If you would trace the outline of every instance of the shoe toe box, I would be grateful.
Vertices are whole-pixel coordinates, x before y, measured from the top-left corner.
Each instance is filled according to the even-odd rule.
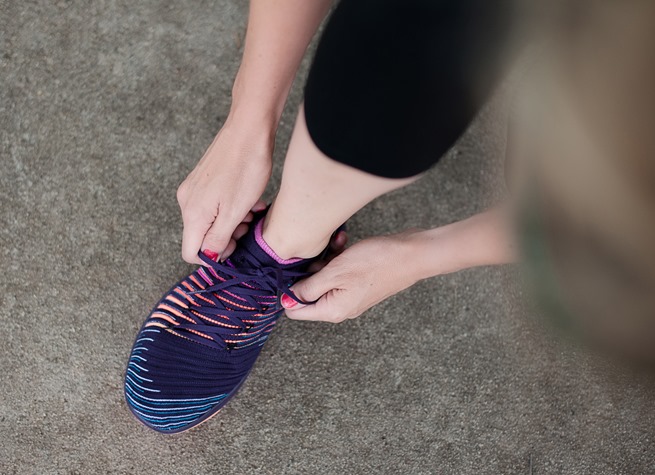
[[[247,376],[258,352],[233,352],[206,347],[162,328],[145,327],[140,332],[132,350],[125,375],[125,399],[131,411],[145,425],[158,432],[173,433],[184,431],[206,420],[218,411],[238,389]]]

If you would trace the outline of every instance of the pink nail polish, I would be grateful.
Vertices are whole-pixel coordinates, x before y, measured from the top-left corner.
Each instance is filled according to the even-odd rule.
[[[284,294],[281,298],[281,303],[283,307],[288,308],[292,308],[298,304],[298,302],[293,299],[286,294]]]
[[[203,250],[203,254],[210,259],[216,262],[218,261],[219,255],[217,252],[212,251],[208,249],[204,249],[206,250]]]

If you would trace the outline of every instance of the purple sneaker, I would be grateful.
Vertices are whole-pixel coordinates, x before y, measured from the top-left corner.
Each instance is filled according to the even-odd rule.
[[[179,433],[200,424],[218,412],[236,393],[247,377],[283,310],[279,302],[283,293],[292,296],[288,288],[299,279],[307,275],[306,268],[314,259],[280,260],[261,238],[262,215],[239,242],[236,251],[225,263],[217,263],[200,254],[205,264],[175,285],[157,304],[139,331],[130,356],[125,377],[125,395],[129,408],[142,423],[156,431],[164,433]]]

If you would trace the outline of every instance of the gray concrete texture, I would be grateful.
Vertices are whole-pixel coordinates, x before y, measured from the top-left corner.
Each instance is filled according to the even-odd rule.
[[[171,283],[191,269],[180,260],[181,222],[175,199],[176,187],[199,159],[228,112],[231,81],[238,67],[248,6],[243,1],[10,1],[0,2],[0,151],[0,322],[2,333],[0,401],[0,473],[5,474],[372,474],[655,474],[653,380],[617,371],[601,360],[556,340],[518,300],[510,268],[482,268],[426,281],[381,304],[359,319],[338,325],[281,321],[244,388],[220,415],[195,430],[176,436],[158,435],[135,422],[123,401],[121,376],[136,331],[153,304]],[[377,200],[353,218],[349,229],[353,240],[414,226],[434,226],[463,218],[489,205],[497,197],[502,173],[504,99],[500,93],[439,166],[417,184]],[[281,163],[301,94],[301,79],[295,86],[280,128],[274,175],[267,195],[270,199],[280,178]]]

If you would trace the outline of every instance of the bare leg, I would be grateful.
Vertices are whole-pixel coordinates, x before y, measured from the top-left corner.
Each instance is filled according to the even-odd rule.
[[[335,161],[324,155],[314,144],[307,130],[304,115],[304,110],[301,106],[286,157],[280,190],[264,222],[263,237],[269,246],[283,259],[298,257],[306,258],[318,255],[327,246],[331,233],[361,208],[378,196],[414,182],[418,177],[399,179],[383,178],[366,173]]]

